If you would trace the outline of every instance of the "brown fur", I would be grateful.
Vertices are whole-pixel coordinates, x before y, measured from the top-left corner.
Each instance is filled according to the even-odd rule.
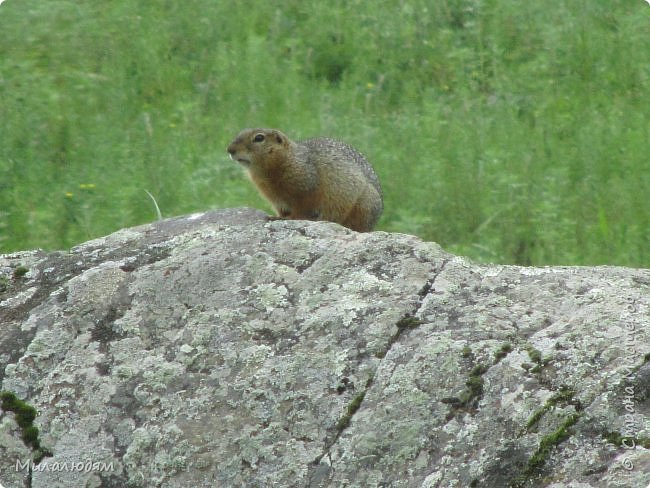
[[[294,142],[279,130],[271,129],[245,129],[239,133],[227,148],[232,159],[240,162],[259,191],[274,207],[279,217],[291,219],[326,220],[335,222],[362,233],[373,229],[383,210],[383,197],[378,179],[370,163],[357,151],[347,144],[327,138],[320,138]]]

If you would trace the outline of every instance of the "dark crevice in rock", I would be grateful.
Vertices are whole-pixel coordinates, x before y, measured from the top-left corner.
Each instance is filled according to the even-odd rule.
[[[142,266],[154,263],[168,257],[170,253],[168,249],[156,248],[139,253],[134,256],[124,255],[117,251],[107,254],[100,259],[88,259],[83,262],[79,256],[71,253],[59,252],[54,252],[48,255],[46,259],[40,262],[37,267],[38,277],[34,282],[27,282],[18,289],[12,289],[14,295],[30,285],[38,288],[35,292],[21,307],[7,308],[0,309],[0,323],[25,320],[31,311],[50,297],[51,293],[75,277],[104,262],[114,260],[123,260],[127,262],[120,268],[124,271],[132,271]],[[19,280],[25,280],[22,276]]]
[[[313,477],[313,467],[318,466],[326,455],[330,460],[330,465],[332,464],[330,456],[331,449],[338,441],[342,433],[350,424],[352,418],[359,409],[363,401],[368,390],[369,390],[373,383],[374,378],[370,377],[366,382],[364,390],[354,396],[350,403],[348,405],[344,414],[340,417],[335,426],[335,430],[332,438],[326,442],[325,448],[321,454],[312,462],[312,466],[309,468],[311,472],[309,486],[311,486],[311,480]]]
[[[513,350],[511,343],[507,342],[494,352],[494,358],[492,364],[482,362],[476,363],[475,356],[473,352],[469,346],[465,346],[461,352],[462,357],[470,361],[472,365],[468,378],[465,383],[465,389],[458,396],[442,398],[441,402],[451,406],[446,418],[448,421],[455,417],[458,412],[467,412],[474,415],[478,410],[478,404],[483,396],[483,386],[484,384],[483,375],[488,372],[491,366],[496,365]]]
[[[116,320],[124,315],[126,310],[117,307],[113,305],[109,309],[106,314],[95,326],[91,331],[91,340],[99,343],[99,352],[103,353],[107,352],[109,343],[116,339],[124,337],[124,335],[117,332],[114,327],[113,324]]]
[[[468,412],[474,415],[478,410],[478,404],[483,396],[483,387],[484,383],[483,376],[489,369],[489,366],[483,363],[479,363],[472,367],[465,384],[466,388],[456,397],[447,397],[440,400],[442,403],[449,404],[451,408],[446,418],[449,422],[458,412]]]
[[[575,397],[576,391],[563,384],[545,403],[541,408],[537,410],[531,415],[519,436],[525,435],[536,430],[539,423],[546,414],[557,407],[573,407],[574,411],[563,419],[556,428],[541,438],[535,451],[528,459],[525,466],[514,476],[509,488],[522,488],[529,485],[535,478],[541,474],[548,458],[552,452],[557,446],[571,437],[574,433],[572,427],[583,417],[583,404]]]
[[[557,446],[571,437],[574,433],[572,427],[579,421],[582,415],[579,411],[571,414],[562,421],[555,430],[543,437],[540,441],[536,450],[528,460],[525,468],[522,473],[515,477],[510,486],[512,488],[522,488],[528,485],[531,480],[540,474],[548,458],[552,452]]]
[[[610,443],[620,448],[622,447],[628,449],[634,449],[638,446],[642,447],[646,449],[650,449],[650,438],[633,435],[624,435],[617,431],[609,432],[611,431],[605,431],[601,433],[601,437]]]
[[[22,276],[19,281],[18,286],[8,289],[5,294],[9,292],[14,296],[30,287],[34,287],[36,291],[22,304],[15,307],[0,307],[0,324],[20,324],[28,318],[31,312],[50,298],[52,293],[65,282],[81,273],[87,269],[79,266],[77,259],[69,254],[61,252],[50,253],[47,258],[39,262],[33,269],[36,279],[26,280]],[[16,363],[36,335],[37,327],[25,330],[16,329],[16,333],[6,331],[0,339],[0,345],[3,351],[7,351],[9,355],[8,359],[0,369],[0,382],[4,379],[5,365]],[[1,293],[0,299],[5,298]]]
[[[430,278],[418,292],[418,299],[412,312],[406,313],[396,324],[397,330],[390,339],[387,346],[383,358],[388,353],[394,344],[398,342],[402,334],[409,329],[414,329],[423,323],[417,316],[422,306],[423,301],[432,289],[435,282],[438,277],[443,271],[449,260],[445,259],[440,266],[432,278]]]
[[[575,391],[567,386],[566,385],[562,385],[559,390],[548,399],[543,406],[532,414],[520,435],[533,431],[539,422],[545,414],[557,406],[565,406],[572,405],[575,409],[577,413],[583,410],[581,402],[575,398]]]
[[[324,468],[320,465],[323,458],[327,456],[330,461],[330,465],[332,465],[330,454],[332,448],[338,441],[343,432],[350,424],[353,417],[360,407],[367,393],[373,385],[375,377],[371,376],[366,382],[364,390],[355,395],[347,407],[345,412],[339,419],[335,427],[334,433],[331,439],[326,442],[323,452],[314,460],[309,468],[310,473],[308,486],[313,486],[316,477],[328,477],[322,472]],[[398,342],[401,336],[405,331],[417,328],[422,322],[417,316],[422,306],[423,300],[431,290],[437,278],[443,271],[449,260],[445,259],[435,273],[433,277],[428,280],[418,292],[418,298],[412,311],[404,314],[395,324],[397,329],[388,342],[384,351],[379,352],[375,356],[382,359],[386,356],[394,344]]]
[[[500,349],[495,352],[494,359],[494,364],[497,364],[511,352],[512,352],[512,346],[510,343],[506,343],[502,345]]]
[[[28,287],[37,287],[35,292],[22,306],[4,308],[0,309],[0,323],[6,323],[11,321],[15,321],[19,322],[25,319],[31,311],[49,297],[52,291],[59,287],[62,283],[82,272],[88,268],[80,269],[76,267],[75,259],[68,254],[57,252],[49,255],[47,259],[40,262],[34,271],[38,276],[38,279],[32,280],[26,280],[22,278],[3,293],[7,294],[11,290],[13,297]],[[0,299],[7,298],[0,293]]]
[[[0,299],[7,298],[9,293],[14,296],[30,287],[35,288],[34,294],[17,307],[0,307],[0,324],[19,324],[27,320],[31,312],[52,298],[52,294],[58,290],[64,291],[54,299],[65,300],[65,283],[104,262],[113,260],[126,262],[122,267],[122,271],[133,271],[142,266],[148,265],[164,259],[170,255],[170,251],[159,246],[135,253],[129,248],[121,248],[105,254],[100,259],[94,255],[85,258],[73,252],[53,252],[46,255],[29,271],[33,271],[36,278],[27,280],[20,266],[13,270],[13,276],[18,271],[18,276],[12,279],[16,283],[0,294]],[[6,330],[0,338],[0,348],[9,356],[0,369],[0,382],[4,377],[5,366],[17,362],[33,339],[37,332],[37,327],[25,330]],[[110,317],[100,323],[94,333],[105,337]],[[124,313],[122,305],[115,310],[115,319]]]
[[[545,415],[556,407],[564,407],[573,406],[574,411],[562,419],[556,426],[540,439],[534,452],[526,456],[523,445],[509,441],[509,450],[517,460],[504,469],[501,460],[494,464],[494,470],[490,468],[486,470],[476,486],[507,486],[511,488],[521,488],[538,486],[540,476],[544,475],[544,467],[551,454],[559,445],[567,440],[575,433],[573,428],[583,416],[583,408],[579,400],[574,397],[575,392],[563,385],[542,407],[534,412],[519,435],[520,437],[536,429],[539,422]],[[603,438],[615,444],[622,439],[615,433],[602,433]],[[508,455],[503,458],[512,457]]]
[[[112,341],[122,338],[126,335],[116,330],[115,321],[123,317],[130,308],[134,297],[128,293],[128,288],[130,280],[126,278],[119,286],[119,291],[112,301],[108,308],[101,318],[96,321],[95,325],[91,331],[91,340],[99,343],[98,351],[105,354],[109,351],[109,345]]]
[[[146,249],[144,252],[141,252],[132,256],[121,256],[117,253],[105,257],[102,261],[118,260],[125,262],[120,267],[121,270],[127,272],[132,272],[144,266],[150,265],[168,258],[170,255],[170,250],[164,247],[157,246]]]

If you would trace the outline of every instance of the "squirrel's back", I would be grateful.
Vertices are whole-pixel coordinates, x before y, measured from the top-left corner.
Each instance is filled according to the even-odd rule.
[[[264,197],[270,201],[280,217],[295,219],[330,220],[360,232],[372,230],[383,211],[383,196],[378,178],[371,165],[363,155],[348,144],[330,138],[316,138],[295,142],[276,129],[244,129],[227,148],[231,158],[238,161],[247,169],[249,176]]]

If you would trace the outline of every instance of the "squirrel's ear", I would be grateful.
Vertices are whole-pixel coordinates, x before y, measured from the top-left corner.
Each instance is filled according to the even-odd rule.
[[[282,135],[278,132],[275,133],[276,140],[278,144],[283,144],[284,142]]]

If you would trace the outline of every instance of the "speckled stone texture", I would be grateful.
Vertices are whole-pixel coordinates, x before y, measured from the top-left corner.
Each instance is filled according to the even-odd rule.
[[[443,487],[647,487],[650,475],[650,270],[603,267],[529,268],[476,264],[411,236],[379,232],[359,234],[327,222],[267,221],[261,211],[233,209],[171,219],[122,231],[59,253],[33,251],[0,256],[0,376],[3,388],[36,407],[41,444],[53,453],[31,472],[23,467],[31,457],[12,412],[0,412],[0,483],[7,487]]]

